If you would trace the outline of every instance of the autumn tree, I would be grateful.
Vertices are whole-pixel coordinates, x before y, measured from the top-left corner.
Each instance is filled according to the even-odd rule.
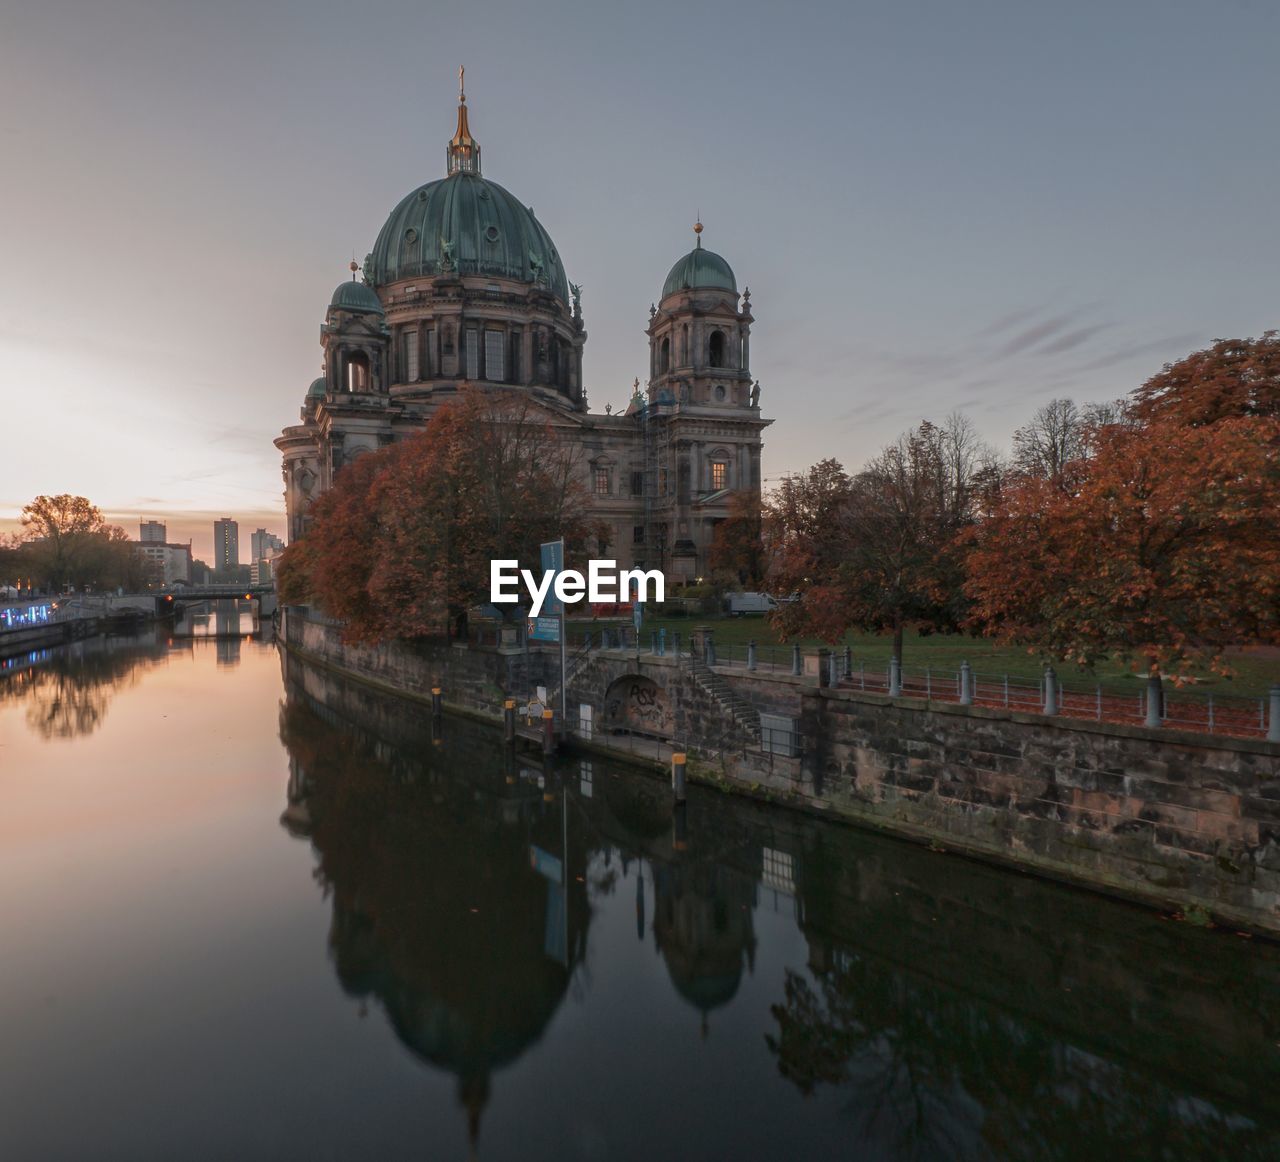
[[[18,565],[43,589],[61,589],[64,585],[138,588],[142,582],[142,568],[129,537],[120,527],[108,523],[99,508],[82,496],[60,494],[38,496],[22,510]]]
[[[729,515],[716,525],[708,554],[708,564],[714,578],[729,586],[755,591],[762,583],[766,572],[766,555],[762,535],[761,498],[755,490],[738,490],[729,497]]]
[[[1133,393],[1131,407],[1135,419],[1146,424],[1169,422],[1186,426],[1206,426],[1231,416],[1280,416],[1280,332],[1272,330],[1255,339],[1223,339],[1164,368]]]
[[[786,634],[810,633],[832,642],[850,628],[892,632],[894,656],[901,659],[906,627],[955,629],[963,613],[963,557],[956,536],[975,519],[983,501],[986,477],[995,471],[994,457],[965,418],[954,414],[941,426],[926,422],[887,447],[857,475],[849,478],[835,461],[822,462],[797,482],[788,482],[770,504],[769,518],[778,546],[771,581],[778,592],[800,591],[801,600],[772,614],[775,624]]]
[[[1090,456],[1078,464],[1076,488],[1066,492],[1041,478],[1025,477],[1008,486],[996,510],[976,529],[967,585],[975,625],[1058,658],[1089,666],[1109,656],[1140,664],[1149,674],[1185,673],[1201,665],[1224,669],[1223,650],[1242,641],[1280,642],[1280,531],[1274,518],[1280,499],[1280,418],[1238,415],[1201,427],[1170,422],[1101,428]]]
[[[287,550],[281,568],[281,588],[286,600],[311,599],[345,622],[348,636],[359,641],[442,633],[450,622],[462,631],[469,607],[488,600],[491,559],[512,559],[537,572],[541,543],[564,536],[571,557],[603,532],[589,519],[581,464],[546,412],[522,393],[493,393],[470,388],[437,410],[426,428],[400,444],[361,457],[340,472],[332,488],[313,505],[307,533]]]

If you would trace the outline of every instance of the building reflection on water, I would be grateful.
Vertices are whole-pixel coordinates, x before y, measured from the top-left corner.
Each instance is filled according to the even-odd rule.
[[[1270,1095],[1280,1070],[1280,950],[1250,946],[1247,958],[1226,938],[1187,930],[1141,911],[843,828],[693,789],[684,818],[673,814],[665,782],[595,759],[542,768],[507,754],[498,731],[451,719],[433,736],[429,710],[339,680],[286,656],[281,731],[291,770],[282,827],[315,849],[320,888],[333,901],[328,950],[341,987],[361,1005],[382,1010],[400,1042],[421,1062],[452,1074],[474,1147],[485,1106],[498,1098],[502,1070],[536,1048],[557,1010],[581,988],[592,942],[593,908],[630,878],[640,947],[652,940],[669,976],[673,1000],[711,1037],[717,1023],[747,1020],[736,1002],[759,959],[761,913],[774,913],[801,933],[808,960],[787,968],[759,1049],[796,1093],[841,1092],[844,1132],[872,1157],[907,1158],[1280,1157],[1280,1134]]]

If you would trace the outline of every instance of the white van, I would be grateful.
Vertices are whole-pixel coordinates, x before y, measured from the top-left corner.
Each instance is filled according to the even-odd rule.
[[[775,610],[779,607],[777,601],[767,594],[756,592],[737,592],[726,594],[726,604],[727,612],[735,616],[747,614],[763,614]]]

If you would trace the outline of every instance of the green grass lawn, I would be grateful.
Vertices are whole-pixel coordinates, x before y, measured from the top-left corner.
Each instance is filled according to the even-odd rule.
[[[1003,676],[1036,682],[1043,671],[1043,659],[1020,648],[1000,645],[992,640],[955,634],[918,635],[910,632],[904,638],[903,666],[914,673],[927,667],[954,673],[965,659],[981,676]],[[642,636],[647,643],[649,631],[664,627],[687,643],[689,632],[702,624],[713,628],[715,642],[739,658],[749,641],[755,639],[762,661],[772,648],[779,662],[789,660],[790,642],[783,643],[764,616],[696,617],[645,620]],[[1221,694],[1255,697],[1264,696],[1273,682],[1280,682],[1280,657],[1269,657],[1253,651],[1241,651],[1231,656],[1236,675],[1230,679],[1211,674],[1201,674],[1194,688]],[[1099,681],[1106,693],[1136,693],[1146,680],[1118,664],[1108,663],[1091,672],[1064,663],[1054,666],[1062,682],[1068,688],[1091,688]],[[891,654],[891,636],[850,632],[835,648],[851,647],[855,670],[860,662],[884,670]],[[570,640],[576,642],[593,623],[586,621],[570,622]],[[799,639],[805,649],[824,644],[815,639]]]

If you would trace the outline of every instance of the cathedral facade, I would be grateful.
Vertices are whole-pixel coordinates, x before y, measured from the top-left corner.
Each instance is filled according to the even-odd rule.
[[[761,433],[766,426],[750,371],[750,296],[739,292],[730,264],[702,246],[699,222],[695,247],[673,265],[648,320],[649,368],[644,388],[637,379],[626,411],[589,412],[582,371],[585,333],[579,288],[568,282],[557,248],[532,211],[500,185],[482,176],[480,146],[470,133],[465,93],[460,93],[456,133],[447,145],[447,175],[413,190],[393,209],[368,256],[334,292],[322,326],[323,372],[306,393],[299,423],[286,428],[275,442],[282,455],[290,541],[304,534],[309,506],[347,462],[423,429],[435,409],[465,386],[527,393],[576,452],[594,513],[611,530],[607,552],[621,564],[663,569],[670,584],[693,583],[704,573],[715,525],[728,515],[731,494],[761,489]]]

